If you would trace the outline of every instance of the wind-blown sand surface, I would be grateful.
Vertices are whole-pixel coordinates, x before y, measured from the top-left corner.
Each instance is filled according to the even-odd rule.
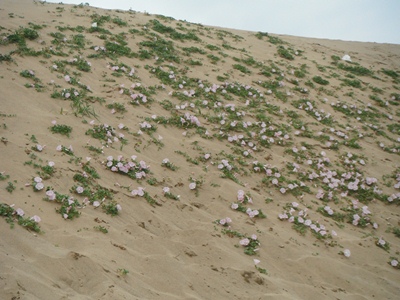
[[[0,4],[0,157],[0,173],[0,299],[398,299],[400,292],[400,270],[396,263],[400,258],[399,190],[400,172],[400,45],[322,40],[209,27],[132,11],[104,10],[83,5],[77,6],[29,1],[3,0]],[[342,60],[343,55],[350,55],[351,62]]]

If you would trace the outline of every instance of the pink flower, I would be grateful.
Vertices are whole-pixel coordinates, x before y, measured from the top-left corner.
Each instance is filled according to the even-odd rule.
[[[189,189],[194,190],[196,188],[196,184],[197,183],[193,182],[189,184]]]
[[[138,190],[138,196],[142,196],[140,197],[144,196],[144,189],[141,187],[139,187]]]
[[[100,206],[100,202],[98,201],[94,201],[93,204],[94,207],[99,207]]]
[[[170,192],[170,188],[168,187],[163,187],[163,193],[169,193]]]
[[[82,186],[78,186],[76,189],[76,192],[79,194],[83,193],[84,189]]]
[[[122,208],[120,204],[117,204],[116,207],[119,212],[120,210],[121,212]]]
[[[25,213],[24,212],[21,208],[19,208],[15,211],[17,215],[22,217]]]
[[[398,261],[394,259],[390,262],[391,266],[396,267],[398,266]]]
[[[56,199],[56,195],[53,190],[48,190],[47,192],[46,190],[46,194],[48,198],[48,199],[52,201]]]
[[[246,239],[243,239],[239,241],[240,245],[245,246],[247,246],[250,242],[251,241],[247,238],[244,238]]]
[[[257,235],[256,234],[252,234],[251,237],[251,239],[256,240],[257,240]]]
[[[232,203],[231,208],[235,210],[240,206],[236,203]]]
[[[37,190],[41,190],[45,187],[44,186],[42,182],[38,182],[35,186],[35,189]]]
[[[286,213],[284,214],[279,214],[278,217],[280,220],[288,219],[288,215]]]
[[[253,259],[255,265],[259,264],[260,262],[261,261],[257,259]]]
[[[42,220],[41,219],[39,216],[35,215],[29,219],[32,220],[37,223],[38,223]]]
[[[69,75],[65,75],[64,78],[66,82],[70,82],[70,80],[71,80]]]
[[[56,164],[52,161],[50,161],[49,163],[48,161],[48,166],[52,167]]]
[[[42,181],[41,177],[35,177],[34,180],[37,184],[38,183],[42,182]]]

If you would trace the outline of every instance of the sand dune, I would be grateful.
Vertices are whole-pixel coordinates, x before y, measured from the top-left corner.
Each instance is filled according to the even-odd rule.
[[[397,299],[400,292],[399,254],[400,148],[400,45],[324,40],[203,26],[157,15],[24,0],[5,0],[0,3],[0,155],[0,232],[0,299]],[[347,54],[352,62],[340,59]]]

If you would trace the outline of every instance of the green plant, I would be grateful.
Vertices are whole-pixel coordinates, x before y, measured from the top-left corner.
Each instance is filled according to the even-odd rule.
[[[400,238],[400,228],[398,227],[396,227],[392,229],[392,231],[396,237]]]
[[[269,37],[268,33],[266,32],[258,32],[254,35],[259,39],[263,39],[263,37]]]
[[[106,204],[103,204],[102,209],[107,213],[105,214],[109,214],[113,216],[114,216],[118,215],[120,210],[121,210],[121,206],[116,202],[114,201],[112,201]]]
[[[4,175],[4,172],[0,172],[0,181],[2,181],[7,179],[11,176],[7,175]]]
[[[163,166],[173,171],[175,171],[179,168],[168,160],[170,159],[164,159],[161,164]]]
[[[124,104],[123,103],[119,103],[116,102],[112,103],[106,105],[107,108],[115,110],[117,112],[122,113],[126,112],[126,109]]]
[[[315,76],[311,79],[313,79],[313,81],[321,85],[328,85],[329,83],[330,82],[324,79],[320,76]]]
[[[55,124],[50,129],[52,133],[56,133],[70,137],[70,133],[72,132],[72,127],[67,125],[63,125]]]
[[[6,189],[9,193],[12,193],[16,188],[12,182],[8,182]]]
[[[294,60],[294,56],[292,55],[291,51],[290,51],[282,46],[279,46],[277,51],[280,57],[290,60]]]
[[[104,226],[100,226],[100,225],[98,226],[94,226],[94,230],[95,229],[105,234],[109,232],[108,231]]]
[[[360,81],[355,79],[356,80],[351,80],[346,78],[341,81],[343,81],[343,85],[345,85],[361,89],[362,85],[361,87],[361,83]]]
[[[18,222],[18,224],[24,227],[28,230],[33,230],[31,231],[39,232],[41,231],[40,228],[38,224],[34,219],[30,218],[19,217]]]
[[[375,244],[379,247],[388,252],[389,252],[390,248],[390,244],[386,241],[381,238],[380,238],[376,240]]]
[[[238,64],[234,64],[233,67],[234,69],[238,70],[243,73],[245,74],[249,74],[252,72],[249,69],[242,65]]]
[[[366,76],[371,76],[373,75],[373,71],[357,64],[354,65],[350,64],[338,63],[337,66],[338,68],[349,72],[355,75]]]
[[[120,268],[119,270],[118,268],[118,272],[122,275],[124,276],[128,274],[130,272],[126,269],[124,269]]]

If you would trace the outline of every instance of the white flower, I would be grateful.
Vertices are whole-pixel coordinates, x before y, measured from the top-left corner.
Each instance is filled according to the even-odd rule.
[[[76,189],[76,192],[79,194],[83,193],[84,189],[82,186],[78,186]]]
[[[48,190],[47,192],[46,190],[46,194],[48,198],[48,199],[52,201],[56,199],[56,195],[53,190]]]
[[[38,223],[42,220],[41,219],[39,216],[35,215],[29,219],[32,220],[37,223]]]
[[[194,190],[196,188],[196,184],[197,183],[193,182],[189,184],[189,189]]]
[[[44,188],[44,184],[42,182],[38,182],[35,186],[35,189],[38,190],[42,190]]]
[[[345,249],[343,252],[343,255],[348,258],[349,257],[351,256],[351,251],[349,249]]]
[[[22,217],[25,213],[24,212],[21,208],[19,208],[15,211],[17,215]]]

